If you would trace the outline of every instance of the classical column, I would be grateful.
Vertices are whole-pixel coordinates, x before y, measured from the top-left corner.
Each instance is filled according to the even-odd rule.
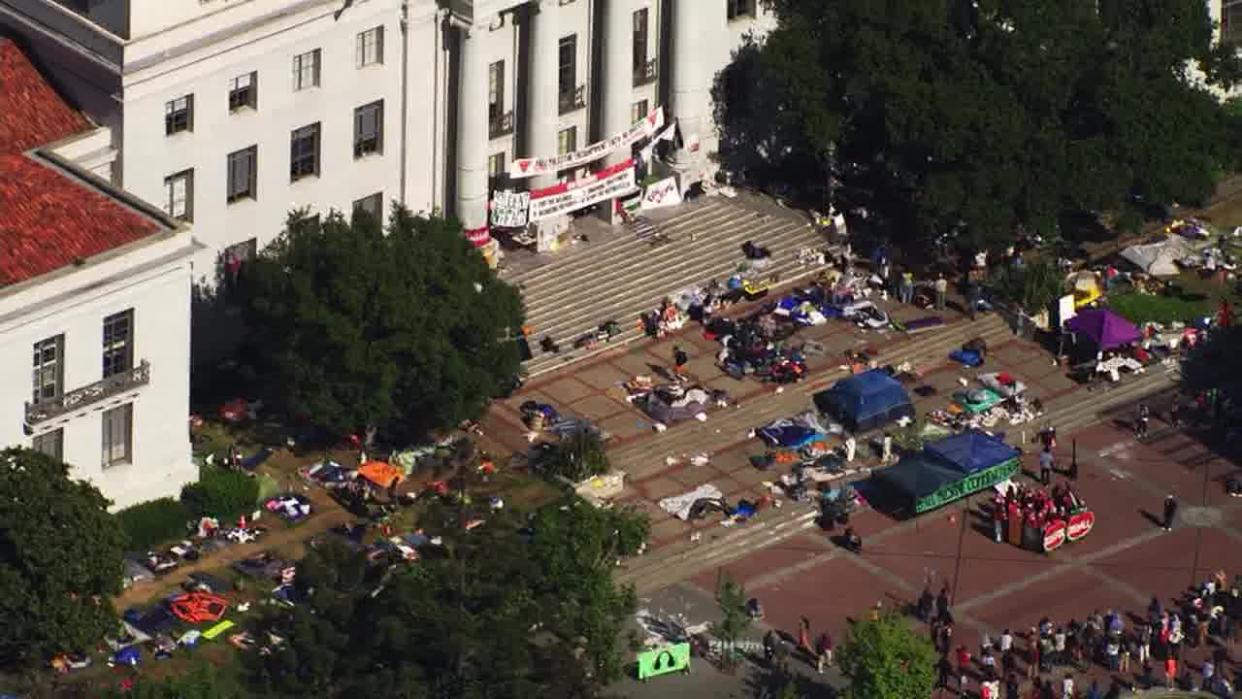
[[[608,138],[627,129],[631,124],[630,120],[633,97],[633,58],[632,51],[633,29],[632,3],[628,0],[605,0],[603,51],[603,75],[602,129],[601,138]],[[630,155],[627,148],[608,155],[607,164],[618,163]]]
[[[697,0],[672,0],[674,4],[672,16],[672,61],[670,95],[672,116],[676,118],[686,147],[675,154],[673,166],[687,177],[683,185],[701,178],[705,155],[702,141],[707,137],[711,122],[710,83],[714,76],[710,66],[711,57],[720,54],[717,42],[724,41],[726,33],[725,3],[714,3],[710,8]]]
[[[482,22],[469,29],[459,29],[459,52],[460,68],[457,113],[457,215],[467,233],[487,226],[488,167],[488,67],[482,39],[487,30],[487,22]]]
[[[557,134],[559,115],[558,88],[558,49],[560,36],[556,0],[544,0],[533,4],[531,16],[533,21],[529,34],[531,45],[529,53],[530,57],[528,112],[523,120],[529,152],[523,157],[552,157],[557,155]],[[555,183],[555,174],[531,177],[531,188],[545,187]]]

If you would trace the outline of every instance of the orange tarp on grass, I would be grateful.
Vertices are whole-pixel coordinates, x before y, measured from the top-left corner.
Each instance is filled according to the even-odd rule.
[[[367,461],[358,470],[358,474],[378,486],[386,488],[392,484],[394,479],[398,482],[404,480],[405,475],[402,470],[386,462],[378,461]]]

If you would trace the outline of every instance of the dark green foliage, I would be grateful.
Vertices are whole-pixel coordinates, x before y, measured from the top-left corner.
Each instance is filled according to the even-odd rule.
[[[93,649],[104,635],[115,630],[116,615],[107,597],[120,592],[125,536],[116,518],[107,512],[108,501],[90,483],[70,479],[67,465],[33,450],[12,448],[0,452],[0,561],[0,669],[13,670],[33,667],[59,652]]]
[[[1236,402],[1242,401],[1242,326],[1234,325],[1230,327],[1212,331],[1204,342],[1199,343],[1190,353],[1182,368],[1183,387],[1191,392],[1218,390],[1222,398],[1227,397]]]
[[[251,695],[243,690],[229,669],[217,668],[205,662],[182,675],[158,679],[143,675],[139,676],[133,688],[128,690],[114,690],[102,695],[110,699],[241,699]]]
[[[630,515],[599,511],[575,499],[539,510],[528,524],[534,535],[528,538],[519,531],[520,522],[502,514],[467,534],[456,527],[443,528],[446,555],[428,556],[414,565],[370,566],[361,555],[333,545],[313,550],[299,570],[298,585],[315,590],[309,604],[268,615],[255,630],[262,637],[269,629],[288,640],[269,656],[250,654],[245,657],[255,688],[272,696],[351,696],[428,697],[451,699],[595,696],[599,688],[621,676],[621,628],[635,605],[632,592],[612,584],[613,557],[637,545],[617,533],[631,528]]]
[[[258,499],[259,483],[257,479],[247,474],[206,465],[200,471],[199,482],[186,485],[182,490],[181,501],[193,518],[204,517],[214,517],[224,520],[230,520],[251,512],[255,509]]]
[[[730,664],[736,661],[733,647],[751,625],[751,620],[746,608],[748,598],[744,587],[727,574],[723,574],[718,578],[715,598],[721,613],[721,620],[712,627],[713,634],[729,649],[725,656],[726,662]]]
[[[990,281],[990,285],[1002,299],[1020,306],[1031,314],[1036,314],[1043,310],[1048,309],[1053,302],[1065,293],[1067,283],[1048,254],[1019,268],[1007,265],[997,270]]]
[[[830,197],[842,208],[866,207],[870,232],[912,250],[927,251],[929,243],[944,239],[961,248],[1004,248],[1020,230],[1052,234],[1062,211],[1125,210],[1131,201],[1196,203],[1210,193],[1214,180],[1237,160],[1240,138],[1220,105],[1188,76],[1187,64],[1207,66],[1212,77],[1227,82],[1239,64],[1211,48],[1211,27],[1205,3],[1180,0],[1106,0],[1097,4],[1075,0],[928,0],[920,2],[884,2],[873,0],[774,0],[780,24],[761,44],[744,48],[719,77],[714,92],[722,132],[720,157],[725,168],[754,183],[786,190],[819,207]]]
[[[856,621],[851,625],[847,639],[840,649],[840,663],[843,673],[851,680],[845,696],[857,699],[908,699],[912,697],[931,697],[934,689],[936,653],[929,640],[922,634],[915,633],[904,618],[895,614],[885,614],[877,620]]]
[[[157,544],[182,537],[187,533],[189,524],[194,516],[186,505],[179,501],[171,498],[162,498],[135,505],[117,512],[116,516],[127,537],[127,545],[130,550],[146,550]]]
[[[285,233],[245,269],[239,290],[253,346],[249,355],[272,403],[293,416],[303,417],[340,434],[377,426],[399,440],[478,416],[499,385],[518,370],[519,358],[515,337],[523,319],[519,293],[496,278],[477,251],[469,246],[456,222],[418,216],[394,207],[386,235],[370,217],[356,217],[351,223],[335,212],[322,221],[293,216]]]
[[[606,450],[598,433],[588,430],[579,430],[563,437],[557,442],[548,447],[541,453],[538,463],[540,469],[549,476],[562,477],[574,483],[580,482],[588,478],[608,472],[610,465]]]

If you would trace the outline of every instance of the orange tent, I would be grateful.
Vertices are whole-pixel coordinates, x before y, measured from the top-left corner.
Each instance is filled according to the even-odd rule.
[[[404,471],[386,462],[378,461],[367,461],[358,470],[358,474],[378,486],[386,488],[393,484],[394,478],[397,483],[405,479]]]

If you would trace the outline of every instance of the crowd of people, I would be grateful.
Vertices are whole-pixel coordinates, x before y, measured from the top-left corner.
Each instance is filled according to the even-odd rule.
[[[995,639],[984,633],[977,655],[963,643],[953,644],[954,622],[947,585],[934,597],[926,586],[916,604],[916,616],[928,624],[932,641],[939,655],[937,690],[983,699],[1103,699],[1120,696],[1122,691],[1161,688],[1202,691],[1221,697],[1233,697],[1233,688],[1242,675],[1242,664],[1231,660],[1229,650],[1242,639],[1242,575],[1232,581],[1220,570],[1168,607],[1154,596],[1143,614],[1127,614],[1111,609],[1059,624],[1045,617],[1036,626],[1015,632],[1007,628]],[[1093,667],[1107,670],[1107,679],[1078,679],[1091,674]],[[1182,660],[1187,647],[1196,649],[1197,663]]]
[[[1053,520],[1066,520],[1073,514],[1085,508],[1083,500],[1068,482],[1055,484],[1050,490],[1020,485],[1011,485],[1005,493],[998,493],[994,496],[991,507],[992,519],[994,527],[994,540],[998,543],[1007,540],[1018,546],[1023,546],[1024,529],[1042,533],[1046,525]]]

